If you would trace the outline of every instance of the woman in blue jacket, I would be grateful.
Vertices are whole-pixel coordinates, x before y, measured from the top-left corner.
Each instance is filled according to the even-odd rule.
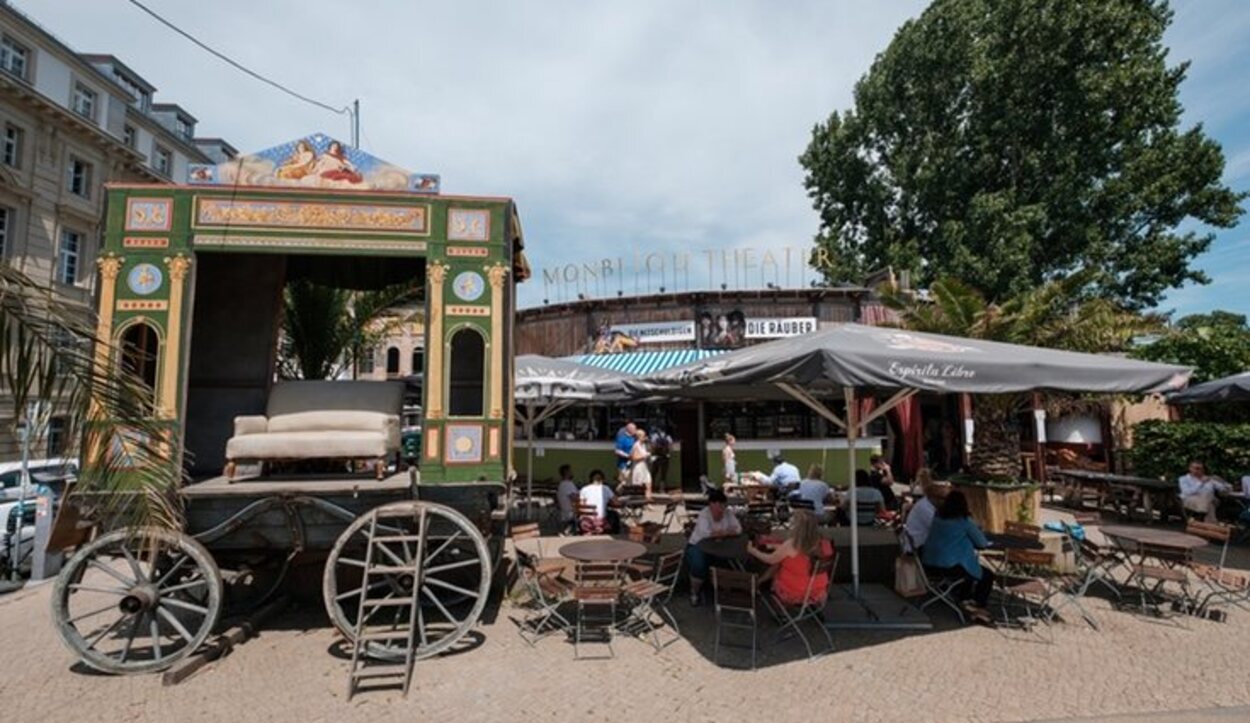
[[[970,516],[967,500],[963,492],[951,491],[938,510],[927,539],[922,549],[921,559],[927,569],[940,576],[962,578],[972,586],[972,602],[964,601],[964,608],[978,621],[989,621],[989,614],[985,607],[995,578],[991,572],[980,565],[977,551],[987,547],[989,543],[982,532]],[[961,593],[966,594],[967,584],[959,586]]]

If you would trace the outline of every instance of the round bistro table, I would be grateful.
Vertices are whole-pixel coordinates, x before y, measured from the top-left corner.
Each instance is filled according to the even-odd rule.
[[[625,540],[609,539],[574,542],[563,546],[558,550],[561,556],[580,562],[625,562],[646,555],[647,549],[643,544]]]
[[[749,555],[747,549],[748,537],[744,534],[728,537],[706,538],[698,543],[698,547],[707,555],[717,558],[738,563],[745,562]]]
[[[1098,528],[1101,533],[1108,537],[1123,539],[1139,544],[1182,549],[1192,549],[1208,545],[1207,541],[1200,537],[1182,532],[1145,527],[1113,525],[1109,525]]]

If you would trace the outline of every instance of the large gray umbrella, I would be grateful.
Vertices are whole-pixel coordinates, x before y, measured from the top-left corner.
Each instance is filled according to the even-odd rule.
[[[527,441],[527,499],[532,501],[533,456],[534,452],[533,430],[538,423],[576,403],[594,401],[602,402],[624,397],[620,384],[628,375],[566,360],[537,355],[524,355],[516,358],[514,381],[515,387],[514,398]],[[610,384],[615,391],[607,389]]]
[[[1172,404],[1188,404],[1239,401],[1250,401],[1250,371],[1195,385],[1175,394],[1170,395],[1167,401]]]
[[[847,323],[806,335],[777,340],[648,375],[619,381],[620,387],[638,397],[654,397],[731,400],[769,398],[779,392],[797,399],[846,432],[848,444],[848,479],[854,479],[856,441],[867,424],[920,391],[983,394],[1009,393],[1043,389],[1119,393],[1163,392],[1183,388],[1192,370],[1185,367],[1144,362],[1113,356],[1086,354]],[[860,390],[893,392],[889,399],[861,418],[855,401]],[[851,514],[852,573],[855,595],[859,589],[858,525]],[[833,396],[846,399],[846,415],[837,415],[825,401]],[[857,499],[855,486],[850,484],[850,504],[854,510]]]

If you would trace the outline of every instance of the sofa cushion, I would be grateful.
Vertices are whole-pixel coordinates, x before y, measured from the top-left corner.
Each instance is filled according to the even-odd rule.
[[[226,458],[232,460],[341,458],[383,458],[396,451],[398,447],[388,444],[387,436],[379,432],[361,431],[304,431],[257,434],[233,437],[226,444]]]
[[[394,419],[397,425],[399,417],[376,412],[358,411],[312,411],[274,416],[268,420],[267,431],[271,433],[310,431],[364,431],[385,432],[388,419]]]
[[[342,411],[368,411],[399,415],[402,411],[405,383],[396,381],[387,382],[367,381],[289,381],[273,385],[267,404],[267,416],[271,418],[278,416],[303,412]]]

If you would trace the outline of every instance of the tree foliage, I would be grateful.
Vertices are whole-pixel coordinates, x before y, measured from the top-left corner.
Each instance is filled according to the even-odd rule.
[[[315,379],[333,379],[346,370],[355,368],[363,353],[372,353],[373,348],[386,336],[390,334],[394,325],[405,320],[391,315],[392,308],[419,295],[421,287],[411,284],[400,284],[376,290],[354,291],[319,285],[306,281],[295,281],[288,284],[284,292],[284,313],[280,346],[279,372],[284,378]]]
[[[1134,427],[1131,455],[1135,472],[1143,476],[1174,479],[1184,472],[1189,461],[1196,458],[1205,461],[1209,472],[1234,482],[1250,470],[1250,424],[1226,424],[1207,422],[1166,422],[1158,420],[1148,420]]]
[[[801,162],[807,172],[805,184],[822,221],[816,243],[828,249],[835,265],[826,272],[832,281],[860,278],[866,271],[888,265],[912,271],[921,286],[947,276],[973,283],[992,300],[1006,299],[1055,278],[1088,271],[1086,293],[1137,308],[1153,305],[1168,288],[1208,279],[1189,262],[1209,246],[1212,235],[1191,230],[1193,220],[1224,229],[1236,225],[1244,196],[1220,183],[1225,161],[1220,147],[1198,127],[1182,129],[1178,91],[1188,65],[1168,65],[1162,37],[1173,16],[1165,0],[936,0],[919,18],[905,24],[854,89],[854,106],[817,125]]]
[[[1246,316],[1223,311],[1215,311],[1207,314],[1196,314],[1181,318],[1175,326],[1156,340],[1134,350],[1133,355],[1140,359],[1186,365],[1196,369],[1190,383],[1198,383],[1228,376],[1250,370],[1250,330]]]
[[[85,309],[61,301],[51,289],[36,282],[12,265],[0,263],[0,381],[17,417],[37,428],[51,413],[63,416],[71,422],[63,457],[80,457],[81,466],[74,492],[90,500],[89,511],[94,520],[105,525],[178,527],[182,517],[175,490],[183,478],[175,453],[176,443],[171,426],[154,407],[154,391],[136,376],[119,371],[112,360],[122,358],[123,351],[96,337],[95,321]],[[24,411],[37,407],[44,410],[33,419]]]

